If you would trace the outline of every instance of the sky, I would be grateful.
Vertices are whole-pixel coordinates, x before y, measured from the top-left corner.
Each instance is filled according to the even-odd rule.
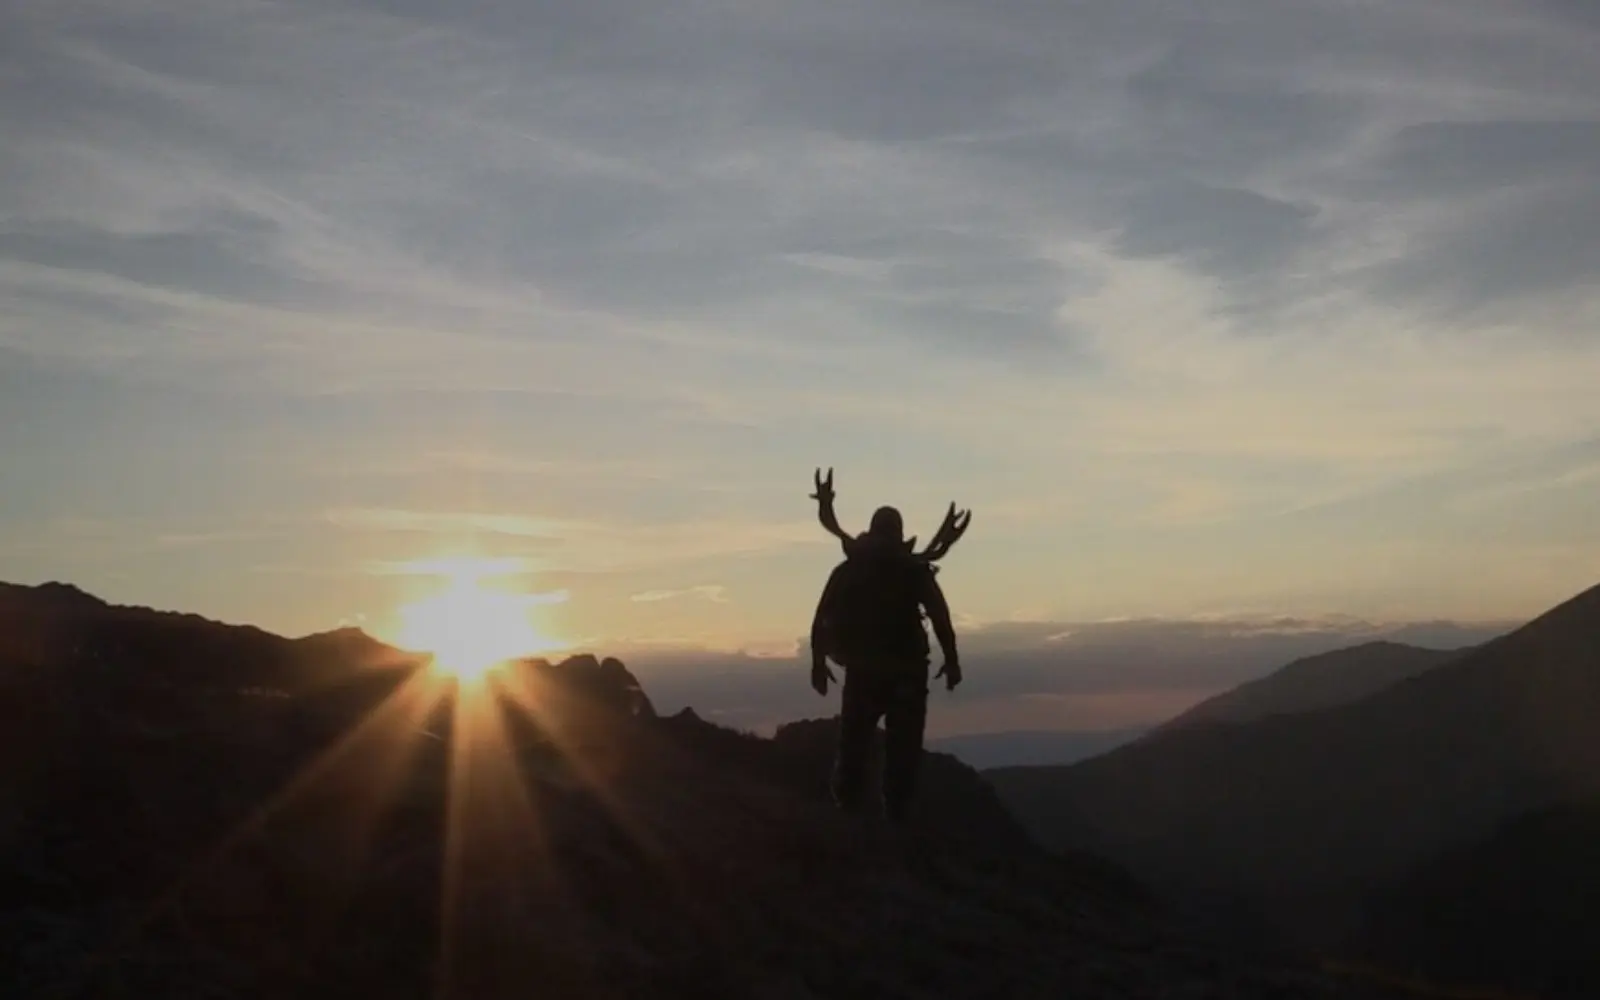
[[[1005,0],[505,3],[482,0],[0,0],[0,580],[67,580],[105,597],[303,634],[352,622],[380,629],[400,604],[439,585],[439,560],[492,559],[501,586],[528,593],[549,634],[588,647],[791,654],[837,553],[808,500],[814,467],[832,465],[847,528],[892,502],[925,538],[952,500],[975,514],[941,576],[964,631],[1046,636],[1104,620],[1506,621],[1529,617],[1600,579],[1600,21],[1587,0],[1217,0]]]

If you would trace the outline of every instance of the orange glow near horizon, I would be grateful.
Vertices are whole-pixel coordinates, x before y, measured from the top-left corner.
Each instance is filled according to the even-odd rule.
[[[564,648],[564,644],[543,632],[530,616],[533,606],[550,602],[548,595],[534,595],[493,589],[483,584],[484,573],[466,561],[449,572],[449,581],[444,591],[399,607],[393,641],[404,648],[433,654],[435,671],[463,682],[480,682],[501,663],[523,657],[541,655]]]
[[[686,901],[696,888],[676,881],[662,846],[628,808],[614,786],[621,746],[597,740],[596,714],[583,697],[533,671],[494,671],[503,661],[570,648],[542,631],[541,607],[564,602],[566,593],[530,593],[487,585],[490,578],[509,575],[490,560],[459,559],[418,563],[445,585],[395,610],[385,640],[434,655],[433,669],[409,673],[396,689],[267,797],[216,844],[186,867],[130,923],[139,928],[183,902],[185,892],[212,876],[273,818],[305,802],[315,802],[328,826],[341,870],[360,877],[392,811],[423,796],[439,796],[443,809],[436,986],[439,995],[462,995],[478,981],[524,981],[543,973],[550,954],[568,950],[559,918],[570,912],[570,882],[546,830],[542,796],[555,786],[585,789]],[[502,947],[501,914],[539,911],[553,916],[541,925],[546,950]],[[533,724],[548,743],[541,747],[519,745],[508,721],[513,715]],[[433,739],[445,743],[446,771],[440,783],[429,759],[438,753]],[[440,734],[438,708],[448,703],[450,722]]]

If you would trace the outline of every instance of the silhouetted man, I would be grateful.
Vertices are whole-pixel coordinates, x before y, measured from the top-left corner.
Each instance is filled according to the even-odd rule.
[[[831,657],[845,669],[832,791],[836,801],[845,811],[860,811],[867,766],[879,719],[884,719],[886,733],[882,790],[885,813],[892,822],[904,821],[913,792],[922,749],[929,686],[930,648],[922,617],[925,611],[943,652],[943,666],[935,677],[945,677],[948,691],[960,684],[962,674],[950,612],[933,564],[966,527],[956,523],[952,513],[929,548],[918,554],[904,538],[901,514],[891,506],[877,509],[868,532],[854,538],[837,531],[848,555],[831,573],[817,607],[811,629],[812,685],[822,695],[836,678],[826,662]],[[826,487],[818,480],[824,523],[833,531],[831,477]]]

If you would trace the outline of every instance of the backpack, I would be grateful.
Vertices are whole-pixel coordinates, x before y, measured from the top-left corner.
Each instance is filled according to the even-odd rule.
[[[827,610],[827,647],[824,652],[845,666],[871,659],[925,659],[930,651],[921,603],[929,568],[897,550],[875,550],[853,553],[835,570],[834,591]]]

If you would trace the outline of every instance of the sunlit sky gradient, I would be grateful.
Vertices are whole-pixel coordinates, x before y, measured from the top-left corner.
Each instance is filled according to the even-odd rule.
[[[964,623],[1266,613],[1472,619],[1530,615],[1600,578],[1600,9],[1586,0],[1087,2],[484,3],[10,0],[0,13],[0,579],[69,580],[112,600],[171,607],[293,634],[381,618],[434,585],[426,559],[492,557],[563,639],[791,650],[836,553],[806,498],[814,465],[835,465],[846,525],[893,501],[925,535],[952,499],[976,513],[943,578]]]

